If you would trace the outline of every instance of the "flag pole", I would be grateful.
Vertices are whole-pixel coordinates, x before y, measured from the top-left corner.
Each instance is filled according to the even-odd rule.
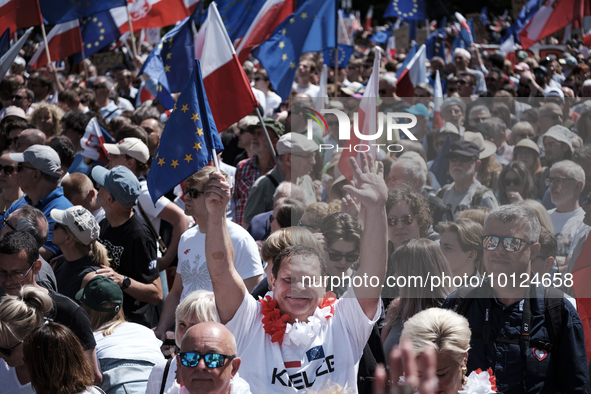
[[[282,173],[281,169],[279,165],[278,159],[276,155],[275,150],[273,146],[269,135],[260,112],[259,107],[256,107],[256,112],[260,122],[263,129],[268,143],[275,163],[277,169],[282,179],[285,179]]]
[[[43,22],[41,25],[42,32],[45,48],[47,59],[47,64],[51,63],[50,53],[49,50],[48,45],[45,28]]]
[[[335,67],[334,84],[335,89],[334,96],[335,98],[338,97],[338,54],[339,56],[338,49],[339,27],[338,3],[336,0],[335,3],[336,20],[335,27],[335,62],[334,69]]]
[[[137,52],[135,38],[132,23],[132,21],[129,9],[129,5],[127,5],[126,8],[127,11],[128,21],[130,33],[132,44],[132,50],[134,57],[137,56]]]
[[[217,171],[221,173],[221,171],[219,161],[217,154],[217,152],[215,148],[212,148],[213,158],[214,164],[217,170]]]

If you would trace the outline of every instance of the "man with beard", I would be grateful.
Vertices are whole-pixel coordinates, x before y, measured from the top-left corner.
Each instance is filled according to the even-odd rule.
[[[450,206],[452,212],[455,220],[458,216],[459,212],[463,210],[469,209],[474,206],[482,206],[490,208],[491,210],[496,209],[499,205],[496,199],[493,191],[483,186],[476,178],[477,170],[481,163],[479,156],[480,152],[479,148],[475,143],[464,140],[460,140],[451,144],[451,151],[444,156],[450,161],[449,168],[451,176],[454,181],[445,191],[442,198],[444,203]]]

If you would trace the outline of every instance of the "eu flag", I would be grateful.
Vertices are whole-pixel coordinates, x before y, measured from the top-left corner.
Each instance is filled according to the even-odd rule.
[[[450,136],[448,135],[443,146],[441,148],[433,162],[431,167],[431,171],[435,176],[440,185],[443,186],[450,183],[454,181],[453,180],[450,175],[449,170],[449,160],[445,158],[446,154],[451,151],[451,144],[452,144]]]
[[[191,16],[189,16],[167,33],[155,47],[149,55],[138,76],[145,72],[151,77],[157,79],[169,92],[174,93],[179,92],[183,90],[192,73],[194,64],[194,44],[191,23]]]
[[[316,2],[321,4],[312,7],[319,10],[315,13],[311,14],[313,18],[312,24],[308,32],[304,46],[302,49],[302,53],[311,52],[317,52],[329,47],[334,47],[336,43],[335,39],[336,23],[335,0],[324,0],[320,1],[316,0]],[[299,8],[303,8],[308,3],[314,0],[308,0]],[[303,17],[305,10],[299,13]],[[298,9],[297,9],[295,14],[298,14]]]
[[[258,13],[267,0],[221,0],[216,2],[219,13],[226,28],[229,37],[232,42],[235,40],[244,36]]]
[[[320,51],[326,48],[335,46],[334,25],[336,14],[332,11],[333,27],[332,31],[320,32],[323,28],[320,23],[328,18],[327,13],[329,9],[334,11],[335,0],[322,1],[314,0],[306,0],[299,8],[279,25],[267,40],[251,53],[258,59],[266,70],[272,85],[283,100],[287,100],[290,94],[301,54],[307,51]],[[329,36],[332,35],[332,42]],[[308,45],[308,38],[311,43]]]
[[[445,62],[445,40],[446,36],[445,29],[443,28],[438,30],[431,34],[425,43],[426,49],[426,55],[427,59],[431,60],[435,56],[441,57]]]
[[[426,7],[425,0],[391,0],[384,14],[384,18],[391,17],[398,17],[407,20],[423,20],[427,18]]]
[[[312,347],[312,348],[307,351],[306,350],[306,355],[309,362],[314,361],[312,360],[324,359],[325,355],[322,344],[318,346]]]
[[[110,12],[108,10],[95,15],[82,19],[80,25],[81,34],[84,45],[84,56],[87,58],[117,39],[122,35]],[[78,63],[83,60],[81,55],[76,61]]]
[[[38,0],[45,24],[56,24],[65,22],[76,19],[87,17],[113,8],[127,5],[127,0],[45,0]]]
[[[338,67],[343,68],[347,67],[349,61],[355,46],[342,44],[338,43]],[[327,67],[331,68],[335,67],[334,63],[335,59],[335,47],[331,48],[324,49],[323,55],[324,63]]]
[[[371,36],[370,40],[379,44],[386,44],[388,39],[392,32],[391,30],[388,30],[384,31],[378,31]]]
[[[164,129],[159,146],[154,157],[147,181],[150,194],[154,203],[163,195],[194,173],[202,168],[213,160],[212,149],[216,149],[218,153],[224,149],[214,121],[204,88],[200,66],[198,60],[195,60],[193,71],[186,86],[183,90]]]
[[[520,42],[519,34],[525,26],[534,15],[538,11],[541,6],[543,2],[542,0],[529,0],[522,8],[516,20],[507,31],[507,34],[503,37],[502,42],[504,42],[510,34],[514,35],[515,42]]]

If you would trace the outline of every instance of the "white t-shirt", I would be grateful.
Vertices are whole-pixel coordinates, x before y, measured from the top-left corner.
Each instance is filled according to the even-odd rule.
[[[308,88],[302,88],[301,89],[299,85],[296,85],[296,90],[298,93],[302,93],[306,94],[312,98],[317,98],[320,92],[320,87],[316,85],[310,84]]]
[[[93,332],[96,343],[96,351],[97,359],[104,359],[106,358],[145,361],[156,364],[165,359],[160,349],[162,342],[155,335],[153,331],[146,327],[139,324],[129,322],[125,322],[117,326],[111,335],[106,336],[100,331]]]
[[[269,118],[273,118],[274,112],[275,109],[278,108],[282,101],[281,97],[274,92],[270,91],[268,91],[266,95],[266,108],[265,117]]]
[[[213,291],[212,284],[205,257],[205,241],[206,235],[200,232],[198,225],[184,232],[180,239],[178,249],[178,264],[177,273],[182,276],[183,289],[180,300],[181,303],[187,295],[196,290],[204,289],[205,290]],[[236,270],[243,280],[263,274],[263,269],[257,244],[249,233],[241,226],[227,219],[226,221],[229,234],[233,245],[235,260],[234,262]]]
[[[481,185],[480,181],[474,181],[476,182],[465,191],[459,192],[454,189],[455,182],[452,183],[448,190],[444,194],[442,199],[444,203],[451,206],[452,213],[455,221],[458,217],[460,211],[470,209],[472,206],[472,200]],[[488,207],[492,210],[498,208],[499,204],[493,192],[487,189],[482,196],[480,206]]]
[[[4,393],[17,394],[36,394],[32,387],[30,382],[24,385],[21,385],[17,377],[15,369],[11,367],[2,359],[0,359],[0,377],[1,387],[0,392]]]
[[[240,369],[241,375],[251,386],[257,388],[257,393],[293,393],[303,389],[317,390],[330,383],[337,383],[346,389],[350,387],[357,391],[357,374],[359,361],[374,324],[380,316],[380,308],[376,308],[376,314],[372,320],[368,319],[356,298],[345,296],[337,301],[334,306],[335,316],[328,319],[310,345],[305,348],[297,347],[293,343],[280,345],[276,342],[271,342],[271,338],[264,330],[261,311],[262,305],[247,293],[242,303],[232,320],[225,324],[236,337],[238,353],[242,360]]]
[[[156,205],[153,203],[148,189],[147,182],[144,178],[140,182],[141,189],[139,194],[138,200],[153,226],[157,233],[158,233],[160,229],[161,219],[158,218],[158,216],[170,201],[169,199],[163,196],[156,201]],[[139,215],[143,218],[137,206],[138,205],[134,206],[135,213]]]
[[[558,244],[557,251],[557,256],[567,256],[574,248],[576,244],[578,233],[589,227],[583,223],[585,212],[580,206],[578,209],[570,212],[560,213],[556,212],[556,208],[548,211],[553,224],[554,232]]]

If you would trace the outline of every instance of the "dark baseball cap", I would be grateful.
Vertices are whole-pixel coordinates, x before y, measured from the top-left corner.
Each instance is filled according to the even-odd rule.
[[[279,122],[269,118],[264,118],[263,121],[265,126],[267,130],[272,130],[279,139],[285,132],[285,128],[283,124]],[[247,131],[254,133],[254,129],[258,127],[262,127],[260,120],[257,124],[247,126]]]
[[[460,155],[470,157],[474,157],[478,158],[480,154],[480,150],[478,146],[474,143],[470,141],[463,140],[459,140],[452,143],[451,147],[451,151],[446,154],[445,158],[449,159],[451,156]]]
[[[110,278],[103,275],[96,275],[89,281],[88,281],[84,288],[78,291],[75,297],[76,299],[93,310],[100,312],[118,312],[123,304],[123,292],[119,286]],[[109,307],[102,306],[107,303],[116,304],[116,305]]]
[[[140,194],[141,186],[136,176],[127,168],[123,166],[117,166],[110,170],[110,171],[103,167],[97,166],[93,168],[91,173],[92,177],[98,184],[106,189],[114,198],[118,202],[126,206],[134,206]]]

